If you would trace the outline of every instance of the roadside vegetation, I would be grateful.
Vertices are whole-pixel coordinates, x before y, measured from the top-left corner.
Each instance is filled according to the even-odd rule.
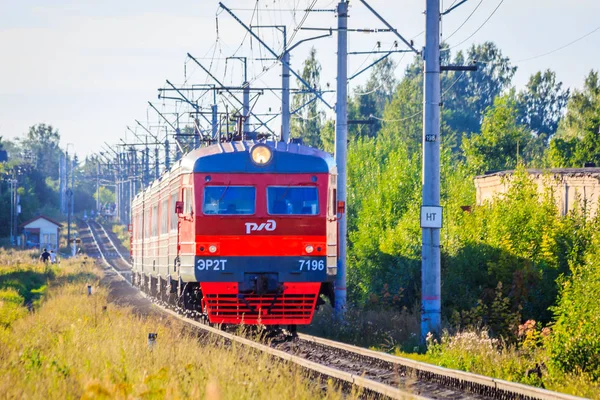
[[[99,285],[100,277],[95,267],[72,261],[49,267],[31,262],[30,255],[1,253],[0,258],[0,345],[0,398],[60,399],[135,398],[145,399],[190,398],[228,399],[250,398],[341,399],[343,395],[330,384],[312,381],[299,369],[237,345],[225,345],[215,339],[200,338],[177,321],[155,315],[145,316],[136,315],[129,309],[107,303],[107,289]],[[158,334],[155,345],[150,349],[147,339],[150,332]],[[34,312],[28,311],[25,302],[34,299]],[[7,260],[14,260],[14,256],[21,257],[20,262],[7,265]],[[87,284],[93,284],[93,295],[87,296]]]
[[[513,81],[517,68],[495,43],[485,42],[455,53],[443,45],[443,64],[478,64],[478,73],[449,72],[442,75],[441,196],[445,222],[441,231],[442,314],[446,334],[428,339],[428,347],[420,347],[419,332],[421,241],[419,218],[421,203],[422,87],[422,61],[416,57],[397,78],[397,66],[389,57],[374,67],[368,80],[350,96],[349,119],[363,123],[349,125],[348,176],[348,314],[345,322],[336,321],[327,307],[318,312],[308,332],[403,354],[430,362],[574,393],[594,394],[600,381],[600,229],[600,218],[590,205],[583,202],[566,216],[559,215],[552,190],[538,190],[526,169],[600,167],[600,74],[593,70],[583,77],[579,88],[565,88],[556,73],[548,69],[533,73],[524,87],[514,88]],[[43,124],[32,127],[19,141],[0,140],[0,148],[7,150],[10,162],[0,164],[0,173],[18,177],[23,209],[19,223],[40,212],[52,216],[58,213],[57,166],[61,154],[58,130]],[[292,136],[309,145],[334,151],[335,122],[327,119],[315,101],[292,120]],[[75,165],[75,212],[95,209],[96,171],[108,178],[115,176],[92,157]],[[474,177],[498,170],[515,170],[506,182],[510,190],[487,204],[477,205]],[[15,304],[10,314],[23,322],[21,303],[39,301],[46,289],[36,283],[34,288],[5,287],[3,304]],[[313,50],[303,66],[302,75],[312,88],[321,89],[319,56]],[[114,193],[102,186],[98,191],[100,204],[114,204]],[[127,229],[114,225],[113,231],[127,247]],[[0,214],[0,236],[8,235],[7,213]],[[1,189],[0,209],[9,209],[9,194]],[[310,100],[307,93],[298,93],[293,101],[300,106]]]
[[[378,64],[364,87],[357,88],[349,105],[350,119],[374,122],[349,126],[348,175],[348,316],[345,322],[336,321],[326,307],[316,315],[316,323],[306,333],[323,334],[336,339],[406,355],[437,364],[572,393],[597,396],[600,379],[600,302],[594,301],[600,293],[600,219],[590,204],[582,201],[566,217],[559,214],[552,189],[539,190],[526,170],[592,166],[600,167],[600,79],[597,71],[589,71],[579,89],[566,89],[550,69],[533,74],[526,85],[518,90],[510,83],[517,69],[494,43],[483,43],[449,57],[443,61],[461,65],[476,59],[479,69],[476,74],[448,73],[442,78],[443,98],[441,148],[441,198],[445,220],[441,231],[442,315],[446,332],[442,337],[430,337],[425,348],[419,345],[419,328],[421,269],[421,230],[418,216],[421,208],[422,64],[418,58],[405,69],[402,79],[396,80],[392,61]],[[483,205],[477,205],[474,178],[489,171],[514,170],[506,179],[508,192]],[[333,151],[334,123],[325,120],[318,145]],[[314,69],[312,61],[304,65]],[[306,115],[308,122],[316,115]]]

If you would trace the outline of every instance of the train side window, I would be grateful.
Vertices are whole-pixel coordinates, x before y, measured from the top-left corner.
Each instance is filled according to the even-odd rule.
[[[193,205],[192,193],[191,188],[184,188],[183,191],[184,211],[184,215],[192,215]]]
[[[175,205],[178,200],[178,194],[179,193],[175,192],[171,194],[171,198],[170,217],[171,217],[170,224],[170,229],[171,231],[175,231],[177,230],[178,222],[178,216],[175,211]]]
[[[144,237],[146,238],[150,237],[150,223],[151,225],[150,216],[150,210],[147,210],[145,213],[144,224]]]
[[[161,206],[161,221],[160,234],[166,234],[168,231],[168,219],[169,213],[168,202],[168,198],[166,198],[162,201]]]
[[[157,236],[158,232],[157,233],[158,225],[158,206],[156,205],[154,205],[152,209],[152,235],[153,237]]]
[[[209,186],[204,188],[204,194],[203,213],[209,215],[251,215],[255,214],[256,202],[256,188],[249,186]]]

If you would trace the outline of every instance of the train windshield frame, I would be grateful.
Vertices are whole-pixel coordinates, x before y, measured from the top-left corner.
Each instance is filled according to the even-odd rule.
[[[267,210],[269,215],[294,216],[317,216],[320,214],[319,199],[319,191],[317,186],[267,186]]]
[[[204,189],[203,204],[202,210],[204,215],[254,215],[256,212],[256,188],[253,186],[206,186]]]

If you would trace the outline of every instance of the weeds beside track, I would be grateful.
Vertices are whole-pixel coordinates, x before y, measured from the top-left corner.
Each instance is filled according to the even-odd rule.
[[[188,324],[225,338],[230,341],[237,342],[298,365],[318,375],[334,378],[340,382],[357,387],[380,396],[395,398],[433,398],[520,399],[577,399],[575,397],[524,385],[459,371],[451,370],[402,358],[368,350],[306,335],[300,335],[298,340],[275,346],[269,346],[218,330],[182,316],[163,307],[164,311]],[[111,252],[119,252],[102,225],[94,229],[88,225],[92,236],[101,240],[102,246],[94,239],[100,255],[108,267],[115,268],[103,254],[101,247]],[[124,275],[120,274],[123,279],[127,279]]]

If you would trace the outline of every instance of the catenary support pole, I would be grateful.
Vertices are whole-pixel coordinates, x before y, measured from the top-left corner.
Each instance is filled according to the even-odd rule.
[[[14,245],[14,227],[13,225],[15,209],[14,192],[15,191],[14,186],[14,178],[9,179],[10,197],[10,207],[11,205],[10,214],[10,237],[11,245]]]
[[[216,103],[211,106],[212,112],[212,138],[213,140],[217,140],[218,132],[218,107]]]
[[[250,89],[249,84],[246,80],[243,85],[243,126],[241,138],[243,141],[250,133]]]
[[[71,218],[71,200],[72,194],[69,188],[69,155],[67,149],[65,157],[66,163],[65,161],[66,169],[66,185],[67,205],[66,209],[67,213],[67,247],[71,246],[70,245],[71,233],[71,224],[70,226]]]
[[[289,142],[291,132],[290,123],[291,116],[290,115],[290,53],[287,48],[287,30],[285,26],[282,26],[283,40],[282,70],[282,112],[281,116],[282,120],[282,127],[281,140],[285,143]]]
[[[154,178],[157,179],[160,177],[159,168],[160,170],[159,157],[159,151],[158,146],[155,146],[155,155],[154,174]],[[199,146],[200,145],[196,146],[199,147]]]
[[[289,142],[291,130],[290,127],[290,59],[290,53],[286,50],[283,55],[282,66],[282,134],[281,141],[285,142],[285,143]]]
[[[144,176],[145,186],[148,186],[150,183],[150,175],[149,154],[149,148],[146,146],[144,150]]]
[[[421,316],[421,341],[429,333],[439,333],[440,329],[441,303],[440,254],[440,235],[441,221],[440,194],[440,105],[441,101],[440,72],[440,0],[426,0],[426,43],[424,51],[424,86],[423,147],[423,179],[421,221],[422,231],[422,293]]]
[[[97,160],[97,164],[96,187],[96,213],[98,213],[100,208],[99,206],[100,198],[100,194],[99,190],[100,190],[99,182],[100,168],[100,164],[99,160]]]
[[[337,13],[338,19],[337,91],[336,118],[336,134],[335,138],[336,144],[335,159],[338,170],[338,189],[337,187],[338,200],[345,203],[347,199],[347,146],[348,126],[347,121],[348,117],[347,108],[347,33],[348,1],[341,1],[338,5]],[[338,222],[339,228],[339,254],[337,276],[335,283],[335,309],[338,316],[342,316],[346,307],[346,270],[347,238],[347,217],[345,213],[341,215]]]
[[[164,146],[165,152],[165,169],[168,171],[170,168],[170,148],[169,144],[168,135],[167,135]]]

